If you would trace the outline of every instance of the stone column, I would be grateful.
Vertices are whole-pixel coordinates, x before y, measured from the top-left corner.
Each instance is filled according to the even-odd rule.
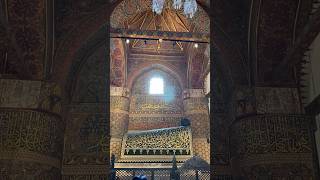
[[[110,134],[111,138],[110,145],[110,152],[111,154],[115,154],[117,158],[119,158],[121,153],[121,147],[122,139],[124,135],[127,131],[128,130],[129,110],[129,92],[127,88],[117,87],[111,87],[110,90],[110,126],[111,130]]]
[[[60,89],[56,84],[40,81],[15,80],[1,79],[0,82],[0,179],[26,179],[39,180],[43,179],[50,180],[56,180],[61,179],[61,167],[63,144],[63,140],[65,124],[60,116],[61,104]]]
[[[184,91],[184,101],[183,99],[184,111],[185,117],[190,120],[193,137],[193,153],[200,156],[203,159],[210,163],[210,146],[209,142],[210,132],[210,128],[209,115],[207,98],[205,97],[203,89],[189,89]]]

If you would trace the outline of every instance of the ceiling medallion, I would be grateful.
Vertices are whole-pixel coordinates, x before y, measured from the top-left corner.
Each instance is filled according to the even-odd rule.
[[[178,10],[182,8],[182,4],[183,5],[184,13],[188,18],[192,18],[196,12],[197,10],[197,4],[196,0],[172,0],[172,5],[174,9]],[[156,14],[161,14],[165,4],[165,0],[153,0],[152,3],[152,8],[153,12],[158,13]]]

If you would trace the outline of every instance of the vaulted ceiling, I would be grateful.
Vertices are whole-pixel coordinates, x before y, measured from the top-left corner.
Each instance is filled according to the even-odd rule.
[[[152,13],[151,8],[152,0],[125,0],[118,4],[112,13],[111,18],[111,26],[114,28],[128,28],[132,29],[134,28],[141,29],[145,29],[141,27],[135,27],[134,24],[147,25],[145,26],[151,25],[150,29],[153,29],[167,31],[167,30],[172,31],[184,32],[188,31],[194,32],[209,33],[210,24],[210,20],[208,15],[200,5],[195,15],[192,19],[184,17],[182,10],[172,10],[172,8],[168,8],[171,4],[166,5],[161,15],[157,15]],[[142,22],[138,20],[143,20],[145,16],[147,20],[155,20],[156,24],[149,24],[149,22]],[[157,29],[160,25],[162,29]],[[134,27],[128,27],[129,24]],[[171,2],[170,0],[165,2]],[[155,27],[151,27],[154,25]]]
[[[146,11],[138,13],[131,18],[126,21],[123,22],[125,28],[130,29],[154,30],[165,31],[186,32],[192,31],[190,25],[185,16],[182,14],[176,12],[168,9],[164,9],[164,11],[159,15],[153,13],[151,9]]]
[[[178,38],[170,36],[170,33],[177,33],[177,36],[182,35],[186,36],[185,40],[193,41],[193,33],[209,34],[210,21],[208,16],[200,6],[199,9],[194,18],[191,19],[186,17],[181,10],[177,11],[167,7],[171,6],[171,3],[167,4],[160,15],[156,14],[151,11],[151,0],[128,0],[122,2],[116,7],[111,16],[111,24],[112,28],[125,29],[130,32],[131,30],[138,33],[130,36],[130,42],[126,44],[127,60],[128,85],[132,82],[135,75],[145,71],[150,68],[164,68],[176,72],[184,82],[185,87],[189,87],[188,78],[188,74],[192,74],[193,78],[195,73],[188,72],[193,71],[199,74],[200,77],[203,72],[202,64],[204,56],[196,56],[197,53],[202,54],[204,50],[203,46],[196,50],[192,48],[192,43],[181,41]],[[168,33],[169,37],[165,36],[156,37],[152,34],[162,34],[164,33]],[[140,38],[140,33],[149,35],[150,38]],[[112,72],[119,68],[115,67],[111,67],[111,72]],[[192,36],[190,37],[184,35],[184,32]],[[193,82],[196,79],[200,81],[200,78],[194,78]],[[201,88],[201,84],[196,87]],[[189,85],[195,84],[194,82]],[[193,60],[193,63],[189,63]]]
[[[306,48],[314,38],[319,31],[319,20],[320,14],[318,9],[312,10],[312,0],[261,0],[257,1],[249,0],[198,0],[199,4],[203,9],[202,13],[206,11],[210,14],[213,22],[210,35],[223,60],[227,64],[234,83],[239,84],[251,84],[268,85],[283,84],[290,85],[295,84],[296,77],[299,70],[297,65],[301,60]],[[22,1],[15,0],[9,1],[0,0],[3,5],[0,14],[1,18],[0,39],[1,72],[2,76],[18,76],[30,79],[51,79],[66,84],[68,79],[77,79],[79,66],[74,66],[75,62],[85,60],[98,47],[104,44],[105,31],[101,30],[108,20],[113,8],[123,7],[120,0],[109,1],[105,0],[56,0],[54,6],[54,12],[45,11],[51,7],[38,0]],[[192,21],[194,27],[198,27],[199,31],[206,32],[209,23],[198,21]],[[149,0],[139,0],[140,4],[139,8],[150,7]],[[54,32],[54,37],[46,36]],[[122,18],[121,22],[125,22],[127,18]],[[126,16],[133,12],[127,11]],[[144,41],[140,46],[145,46]],[[136,10],[134,14],[140,14]],[[54,31],[52,30],[53,26],[54,19]],[[122,25],[116,27],[126,27]]]
[[[156,31],[182,32],[188,32],[192,31],[192,27],[186,18],[180,13],[166,9],[165,9],[161,15],[156,15],[150,10],[138,13],[126,21],[123,22],[124,28],[129,29],[135,30]],[[183,56],[183,49],[184,43],[179,42],[175,41],[162,41],[161,43],[157,40],[133,39],[133,43],[130,43],[130,53],[146,53],[148,52],[152,54],[149,58],[152,57],[156,58],[157,53],[174,54],[178,56]]]

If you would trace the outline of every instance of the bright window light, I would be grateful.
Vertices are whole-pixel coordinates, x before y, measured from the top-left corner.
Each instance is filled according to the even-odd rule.
[[[149,90],[149,94],[164,94],[164,84],[163,79],[158,77],[153,77],[155,78],[151,78],[150,83]]]

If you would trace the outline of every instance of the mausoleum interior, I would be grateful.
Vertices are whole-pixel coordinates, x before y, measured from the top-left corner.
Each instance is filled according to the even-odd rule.
[[[149,180],[205,180],[209,179],[226,180],[260,179],[281,180],[320,180],[320,115],[320,0],[114,0],[0,0],[0,180],[130,180],[142,174]]]

